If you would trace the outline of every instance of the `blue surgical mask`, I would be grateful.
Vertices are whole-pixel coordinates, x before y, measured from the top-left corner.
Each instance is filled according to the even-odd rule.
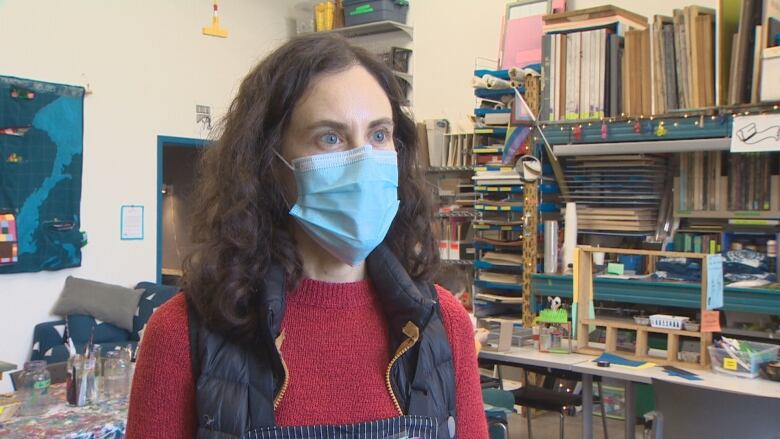
[[[306,232],[324,248],[340,260],[353,266],[362,262],[385,238],[399,207],[398,192],[398,168],[396,151],[376,150],[370,144],[351,150],[310,156],[296,159],[289,163],[277,153],[277,155],[294,173],[298,191],[298,200],[289,212],[299,222]]]

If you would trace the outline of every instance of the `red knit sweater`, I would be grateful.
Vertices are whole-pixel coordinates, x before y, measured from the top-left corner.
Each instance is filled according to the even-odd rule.
[[[386,323],[378,301],[369,281],[349,283],[330,283],[304,279],[297,289],[289,293],[283,324],[285,338],[281,351],[289,370],[288,388],[275,413],[276,423],[281,426],[354,423],[399,416],[385,383],[385,371],[391,356]],[[196,422],[195,388],[191,369],[186,301],[180,293],[157,310],[146,327],[133,382],[127,426],[127,438],[194,438]],[[472,325],[464,309],[448,291],[437,287],[444,322],[454,357],[456,387],[457,437],[467,439],[488,438],[478,373]]]

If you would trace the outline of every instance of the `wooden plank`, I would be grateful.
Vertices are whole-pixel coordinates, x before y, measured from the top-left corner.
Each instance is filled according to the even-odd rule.
[[[585,319],[584,324],[606,327],[612,327],[620,329],[639,331],[644,331],[649,333],[668,334],[674,334],[680,336],[684,336],[697,338],[700,337],[700,333],[696,332],[666,328],[660,328],[643,325],[638,325],[631,320],[619,319],[610,319],[603,318],[599,319]]]
[[[648,332],[642,328],[638,328],[637,333],[636,344],[635,355],[639,357],[648,356]]]
[[[577,337],[578,347],[588,347],[589,328],[587,324],[583,324],[589,317],[589,304],[592,298],[592,287],[593,283],[592,274],[592,253],[582,252],[579,248],[575,248],[575,256],[574,273],[575,279],[579,279],[577,286],[578,320]]]
[[[703,367],[699,364],[679,361],[672,361],[659,357],[646,355],[642,356],[633,355],[629,353],[621,351],[618,355],[633,360],[651,362],[657,365],[672,365],[688,369],[709,369],[709,367]],[[578,353],[589,355],[598,356],[604,353],[604,350],[596,348],[588,347],[590,348],[578,349]]]
[[[679,335],[670,333],[667,339],[668,340],[667,347],[667,361],[674,362],[678,362],[677,358],[679,350]]]
[[[606,326],[606,336],[605,349],[607,352],[614,353],[616,352],[617,342],[617,338],[618,328],[611,326]]]
[[[704,259],[709,255],[702,253],[697,253],[675,252],[651,250],[633,249],[610,248],[606,247],[578,246],[578,248],[585,252],[601,252],[614,254],[635,255],[657,256],[666,257],[678,257]]]

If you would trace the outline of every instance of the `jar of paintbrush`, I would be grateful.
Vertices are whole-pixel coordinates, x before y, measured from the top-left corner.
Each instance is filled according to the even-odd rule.
[[[68,359],[67,366],[66,399],[69,404],[75,406],[84,406],[92,403],[97,400],[97,386],[95,374],[95,370],[96,360],[93,354],[88,352],[84,354],[77,354],[73,355]]]

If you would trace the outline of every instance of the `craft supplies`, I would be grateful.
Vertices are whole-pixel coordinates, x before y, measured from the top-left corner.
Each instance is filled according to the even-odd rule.
[[[708,347],[712,368],[715,372],[719,373],[747,378],[755,378],[759,375],[759,371],[762,363],[776,360],[780,346],[750,341],[738,340],[725,337],[722,337],[720,341],[716,341],[713,345]]]
[[[676,367],[667,365],[662,367],[663,369],[668,375],[683,378],[687,380],[694,381],[699,381],[703,379],[696,374]]]

